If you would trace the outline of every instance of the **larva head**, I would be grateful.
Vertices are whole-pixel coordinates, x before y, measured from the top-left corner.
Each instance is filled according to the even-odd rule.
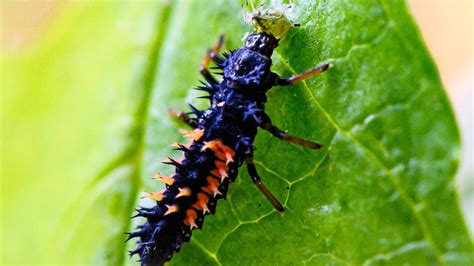
[[[273,51],[278,45],[278,41],[274,36],[263,33],[255,33],[248,36],[248,37],[245,42],[244,47],[264,55],[269,57],[272,55]]]

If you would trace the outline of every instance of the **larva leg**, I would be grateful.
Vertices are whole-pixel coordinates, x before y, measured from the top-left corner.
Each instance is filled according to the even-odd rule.
[[[263,113],[260,118],[261,120],[259,124],[260,127],[268,131],[275,136],[283,140],[305,147],[313,149],[318,149],[323,148],[321,144],[310,141],[300,138],[289,135],[272,124],[270,117],[267,114]]]
[[[282,78],[278,77],[275,83],[275,85],[280,85],[280,86],[297,84],[296,83],[298,82],[316,75],[325,71],[330,67],[330,63],[324,63],[320,65],[319,65],[304,72],[287,78]]]
[[[254,183],[263,195],[269,200],[272,205],[277,211],[282,212],[284,211],[284,207],[282,205],[276,198],[265,186],[262,182],[257,172],[253,159],[253,154],[251,154],[247,156],[245,160],[247,167],[248,172],[252,179]]]
[[[206,55],[202,61],[200,67],[200,72],[209,83],[214,84],[218,82],[215,79],[210,73],[208,69],[211,60],[215,62],[216,62],[221,49],[224,42],[224,35],[220,35],[219,39],[215,46],[207,51]]]
[[[194,129],[197,128],[197,123],[196,119],[189,117],[188,114],[181,111],[179,111],[172,109],[170,109],[168,110],[171,117],[182,121],[192,128]]]

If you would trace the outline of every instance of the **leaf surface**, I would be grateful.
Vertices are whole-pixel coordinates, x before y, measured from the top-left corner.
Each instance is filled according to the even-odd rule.
[[[403,1],[293,1],[297,9],[288,15],[301,26],[291,31],[274,54],[274,71],[284,76],[297,74],[322,62],[332,62],[333,66],[329,71],[295,86],[274,88],[268,95],[267,111],[276,125],[293,135],[323,143],[326,147],[320,151],[313,151],[280,141],[261,131],[255,144],[257,167],[266,185],[287,206],[284,214],[276,213],[254,186],[244,169],[230,190],[227,201],[220,201],[216,215],[206,218],[203,230],[194,231],[192,240],[173,259],[171,264],[308,264],[313,265],[378,264],[473,264],[473,247],[459,209],[453,179],[459,160],[459,134],[436,68]],[[162,188],[149,177],[156,172],[168,173],[172,170],[159,164],[160,160],[171,154],[169,144],[182,140],[176,130],[181,126],[167,116],[167,108],[186,109],[186,101],[204,108],[207,102],[194,99],[199,93],[189,89],[199,84],[198,66],[207,48],[211,47],[221,33],[227,34],[226,50],[241,47],[241,38],[249,28],[242,25],[242,4],[231,1],[177,1],[172,3],[144,3],[129,5],[85,4],[82,9],[75,7],[73,13],[93,19],[76,33],[66,32],[67,39],[45,44],[48,50],[32,60],[38,67],[47,64],[43,80],[28,79],[18,86],[28,92],[43,87],[50,102],[24,109],[39,125],[38,139],[44,139],[62,128],[69,130],[32,149],[39,152],[56,146],[42,162],[32,165],[44,167],[36,184],[26,177],[20,181],[7,178],[7,206],[20,206],[20,210],[3,222],[14,230],[1,239],[13,239],[13,232],[25,228],[9,249],[12,255],[6,262],[23,262],[22,240],[39,231],[41,237],[33,240],[34,258],[43,256],[43,261],[52,262],[50,254],[60,251],[56,262],[118,264],[128,261],[122,232],[131,230],[130,218],[134,205],[151,203],[139,200],[142,191],[156,191]],[[16,203],[14,197],[25,187],[47,193],[33,204],[33,216],[38,218],[38,229],[26,227],[27,208],[34,197],[26,196]],[[7,82],[11,86],[20,79],[20,70],[29,60],[11,59],[10,66],[18,65]],[[6,172],[12,176],[33,176],[32,170],[13,170],[10,166]],[[28,145],[23,144],[23,151],[8,162],[22,165]],[[21,142],[26,136],[7,130],[6,138]],[[38,246],[44,239],[50,239],[49,251],[45,255]],[[81,54],[85,40],[94,57]],[[27,106],[25,99],[34,102],[35,96],[22,97],[18,101]],[[36,110],[45,107],[48,113],[38,117]],[[55,68],[55,64],[68,68],[68,75],[63,76],[64,70]],[[50,203],[51,214],[39,211]],[[10,106],[10,114],[18,113],[19,107]],[[5,146],[7,151],[19,151],[10,144]],[[76,16],[68,26],[80,25]],[[85,168],[71,172],[78,164]],[[84,124],[88,133],[77,129]],[[71,94],[62,92],[66,85]]]

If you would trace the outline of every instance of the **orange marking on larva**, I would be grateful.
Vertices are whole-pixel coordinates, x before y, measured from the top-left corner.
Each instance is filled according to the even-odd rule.
[[[195,222],[195,221],[197,218],[197,212],[192,209],[188,209],[186,212],[186,217],[183,222],[185,224],[190,226],[190,230],[194,230],[193,229],[198,227]]]
[[[219,185],[219,181],[211,176],[209,176],[207,177],[207,181],[208,185],[206,187],[202,187],[201,189],[208,194],[212,194],[215,198],[217,194],[221,195],[223,194],[218,190]]]
[[[159,181],[164,183],[169,186],[171,186],[174,182],[175,181],[172,175],[168,176],[160,175],[162,174],[156,173],[158,174],[154,174],[153,178]]]
[[[234,162],[233,157],[231,153],[224,153],[220,150],[219,150],[214,153],[217,158],[221,160],[226,162],[226,166],[227,165],[232,162]]]
[[[192,191],[191,189],[186,187],[187,188],[178,188],[179,192],[179,193],[174,197],[177,198],[185,196],[186,197],[191,195]]]
[[[232,162],[234,162],[233,158],[232,157],[229,153],[224,153],[220,152],[220,150],[217,152],[215,152],[215,156],[220,160],[225,162],[226,164],[227,165]]]
[[[227,164],[221,161],[216,160],[215,163],[217,170],[222,173],[223,172],[227,173],[228,169]]]
[[[217,140],[213,140],[208,142],[204,142],[204,147],[203,145],[202,151],[203,151],[209,148],[210,149],[214,152],[216,157],[226,162],[226,164],[229,164],[230,162],[234,162],[233,157],[235,156],[235,152],[233,149],[226,145],[221,142],[223,141]]]
[[[221,178],[220,182],[222,183],[225,179],[226,178],[228,178],[228,176],[227,172],[226,172],[222,170],[214,169],[215,170],[211,170],[210,173],[215,176]]]
[[[220,148],[221,150],[224,154],[226,160],[226,164],[229,164],[230,162],[234,162],[233,158],[235,155],[235,151],[229,147],[223,144],[222,145]]]
[[[167,190],[163,190],[159,192],[151,192],[145,195],[144,198],[148,198],[152,199],[156,201],[160,201],[163,200],[164,196],[164,192]]]
[[[164,216],[169,215],[169,214],[177,212],[179,209],[178,205],[174,204],[175,205],[164,205],[167,207],[167,211],[164,214]]]
[[[233,157],[230,153],[225,153],[226,161],[226,165],[227,165],[232,162],[234,162]]]
[[[217,140],[211,140],[213,141],[205,142],[204,143],[204,144],[201,150],[202,151],[203,151],[209,148],[210,149],[215,152],[218,150],[218,143],[221,141]]]
[[[209,213],[210,211],[208,208],[207,204],[209,200],[208,196],[206,194],[202,193],[198,193],[197,196],[197,202],[192,205],[195,208],[199,210],[203,210],[203,214]]]
[[[221,152],[228,153],[233,157],[235,155],[235,151],[231,148],[228,146],[224,144],[223,143],[220,147],[221,150],[223,151]]]
[[[203,135],[204,134],[204,130],[198,128],[191,131],[192,130],[186,130],[182,129],[178,131],[182,134],[183,134],[184,137],[187,137],[193,139],[194,141],[198,141]]]
[[[224,155],[221,151],[220,153],[220,150],[216,150],[218,151],[214,151],[214,155],[219,159],[223,161],[225,161],[227,159],[225,155],[225,153]]]
[[[197,141],[204,135],[204,130],[200,129],[194,129],[194,140]]]

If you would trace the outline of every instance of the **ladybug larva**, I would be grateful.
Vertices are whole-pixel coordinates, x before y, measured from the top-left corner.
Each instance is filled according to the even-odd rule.
[[[191,106],[191,113],[173,112],[171,114],[188,124],[191,130],[180,131],[192,141],[188,144],[177,144],[176,149],[184,152],[184,158],[179,162],[171,158],[163,163],[175,166],[175,173],[169,176],[158,175],[154,177],[165,184],[165,189],[159,192],[148,193],[146,197],[156,201],[156,205],[150,208],[140,207],[134,217],[145,217],[147,222],[137,227],[137,231],[130,233],[128,239],[138,238],[136,250],[130,251],[130,255],[139,254],[142,265],[160,265],[169,260],[181,247],[184,242],[189,242],[193,230],[201,228],[206,215],[215,213],[218,198],[225,198],[229,184],[236,180],[239,166],[245,163],[248,172],[256,186],[278,212],[285,211],[283,206],[262,182],[253,161],[253,144],[259,127],[266,130],[278,138],[310,149],[320,149],[323,145],[307,140],[289,135],[273,124],[269,116],[265,113],[266,93],[274,86],[285,86],[293,84],[327,70],[330,66],[327,62],[300,74],[284,78],[271,71],[272,62],[271,57],[274,50],[278,45],[280,37],[290,29],[292,25],[282,14],[256,12],[251,18],[252,22],[258,26],[256,31],[247,37],[242,48],[219,55],[224,39],[222,35],[214,48],[208,51],[200,66],[200,72],[207,82],[196,89],[208,92],[211,106],[205,110],[199,110]],[[221,70],[223,78],[218,82],[207,68],[212,61],[216,64],[216,68]]]

